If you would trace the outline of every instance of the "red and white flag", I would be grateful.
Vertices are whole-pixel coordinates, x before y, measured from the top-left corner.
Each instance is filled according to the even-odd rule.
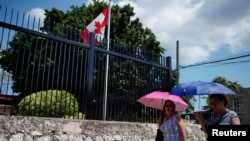
[[[105,26],[107,25],[108,19],[108,7],[107,7],[90,23],[85,29],[84,28],[80,34],[80,38],[87,44],[90,44],[90,32],[94,32],[95,34],[95,44],[97,44],[104,38]]]

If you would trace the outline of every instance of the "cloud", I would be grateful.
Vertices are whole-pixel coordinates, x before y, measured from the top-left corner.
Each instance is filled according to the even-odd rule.
[[[45,18],[45,10],[41,8],[37,7],[38,8],[34,8],[27,12],[26,16],[25,14],[26,20],[28,20],[29,22],[33,22],[31,23],[35,22],[36,25],[40,23],[40,27],[42,26]]]
[[[182,58],[179,63],[182,64],[183,64],[184,59],[185,60],[185,64],[192,64],[197,63],[197,58],[201,59],[202,60],[206,60],[209,56],[209,51],[205,50],[198,46],[194,46],[190,47],[185,47],[180,50],[179,54],[183,55],[182,56],[181,58]]]
[[[187,65],[199,62],[210,60],[213,53],[219,52],[221,48],[225,49],[232,54],[243,52],[250,51],[249,45],[250,33],[250,6],[248,0],[219,0],[221,1],[213,0],[205,1],[207,0],[159,0],[155,1],[149,0],[121,0],[117,2],[119,5],[130,4],[134,7],[134,11],[145,27],[149,27],[155,34],[157,38],[161,43],[161,46],[167,50],[163,55],[172,57],[173,64],[175,64],[176,52],[176,42],[178,39],[180,43],[179,54],[181,65]]]
[[[239,21],[246,16],[249,15],[249,1],[247,0],[219,0],[221,1],[215,0],[211,0],[207,1],[204,1],[204,6],[199,12],[196,17],[200,17],[204,19],[208,22],[210,23],[217,24],[227,25],[232,23],[233,24],[238,21]]]

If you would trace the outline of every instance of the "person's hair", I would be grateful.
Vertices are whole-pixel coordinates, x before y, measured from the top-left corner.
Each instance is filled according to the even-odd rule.
[[[165,111],[165,104],[168,102],[172,104],[173,106],[173,110],[175,113],[175,106],[174,102],[170,100],[166,100],[164,103],[163,108],[164,113]]]
[[[212,98],[214,98],[220,101],[224,101],[224,106],[226,107],[228,104],[228,100],[225,95],[221,94],[211,94],[210,96],[209,94],[209,99]]]

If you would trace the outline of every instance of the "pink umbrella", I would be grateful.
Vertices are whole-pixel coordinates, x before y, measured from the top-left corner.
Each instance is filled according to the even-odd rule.
[[[176,111],[183,111],[187,109],[188,108],[188,104],[184,101],[178,96],[176,95],[172,95],[167,92],[153,91],[155,92],[152,92],[143,96],[136,101],[148,107],[154,108],[162,110],[163,108],[164,103],[166,100],[170,100],[174,102],[176,109]]]

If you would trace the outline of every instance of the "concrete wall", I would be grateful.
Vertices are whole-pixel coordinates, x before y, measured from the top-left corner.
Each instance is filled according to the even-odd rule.
[[[32,117],[12,116],[0,115],[0,140],[3,141],[154,141],[156,132],[156,124],[138,123],[126,122],[104,121],[80,120],[49,118]],[[190,124],[188,121],[186,124],[186,129],[188,137],[186,141],[205,141],[205,136],[200,130],[200,126],[195,124]]]

